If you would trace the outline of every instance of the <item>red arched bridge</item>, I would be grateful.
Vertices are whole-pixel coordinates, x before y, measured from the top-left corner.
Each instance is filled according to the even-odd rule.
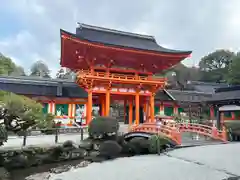
[[[141,132],[145,134],[147,133],[152,134],[157,134],[162,135],[170,139],[176,143],[177,145],[181,145],[182,143],[182,137],[181,133],[185,132],[189,132],[196,133],[200,135],[207,136],[215,140],[219,140],[225,142],[227,142],[227,135],[225,129],[221,130],[222,131],[219,130],[215,127],[199,124],[191,123],[180,123],[164,125],[158,125],[155,123],[144,123],[139,125],[131,127],[130,132],[128,133],[132,133],[132,134]]]

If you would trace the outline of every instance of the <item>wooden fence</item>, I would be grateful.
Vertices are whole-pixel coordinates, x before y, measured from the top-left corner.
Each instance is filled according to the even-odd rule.
[[[84,138],[84,133],[88,132],[87,131],[87,126],[83,126],[85,127],[68,128],[54,128],[46,129],[30,130],[24,131],[18,136],[23,136],[23,146],[26,146],[27,142],[27,137],[30,136],[34,136],[43,135],[43,134],[47,136],[50,135],[54,135],[55,140],[55,143],[58,143],[59,135],[62,134],[80,134],[81,140],[85,139]],[[39,135],[36,135],[37,134]]]

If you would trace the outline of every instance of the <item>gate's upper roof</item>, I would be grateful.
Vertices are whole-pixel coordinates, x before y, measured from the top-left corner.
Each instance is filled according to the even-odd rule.
[[[80,24],[76,30],[76,34],[61,30],[61,66],[73,69],[89,69],[89,66],[101,67],[108,68],[110,64],[116,66],[140,71],[156,73],[169,68],[173,66],[189,56],[192,51],[183,51],[167,49],[157,44],[156,39],[152,36],[143,35],[98,27],[84,24]]]
[[[100,27],[89,25],[83,24],[79,24],[79,26],[76,30],[76,36],[82,39],[89,40],[89,41],[102,43],[106,45],[112,46],[116,46],[128,48],[132,48],[140,50],[144,50],[160,52],[165,53],[186,54],[191,54],[191,51],[184,51],[168,49],[161,46],[157,44],[156,39],[152,36],[133,33],[116,30]]]

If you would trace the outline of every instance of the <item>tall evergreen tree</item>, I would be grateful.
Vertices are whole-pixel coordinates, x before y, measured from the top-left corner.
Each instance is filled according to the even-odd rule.
[[[11,59],[12,58],[7,57],[0,53],[0,75],[6,75],[21,76],[25,75],[24,69],[21,67],[16,65]]]
[[[40,77],[45,78],[50,78],[50,71],[48,67],[45,63],[41,61],[38,61],[36,62],[32,65],[31,70],[30,76]]]

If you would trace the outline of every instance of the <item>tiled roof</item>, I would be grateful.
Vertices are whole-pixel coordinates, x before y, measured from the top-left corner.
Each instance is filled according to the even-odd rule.
[[[168,100],[171,101],[188,102],[194,102],[196,103],[205,101],[212,97],[212,94],[210,93],[206,93],[194,91],[189,91],[171,90],[165,90],[163,91],[159,91],[156,95],[156,99],[162,100],[164,101]]]
[[[192,87],[190,88],[193,89],[196,91],[207,93],[215,93],[215,90],[219,88],[226,87],[228,87],[228,84],[222,83],[215,83],[196,81],[189,81],[187,84],[188,87]]]
[[[24,76],[22,77],[18,77],[0,76],[0,90],[9,91],[15,93],[24,95],[53,96],[67,97],[74,98],[83,98],[87,97],[87,92],[78,86],[75,82],[66,80],[55,79],[41,78],[37,78]]]
[[[185,51],[173,50],[165,48],[157,44],[156,40],[153,36],[143,35],[132,33],[126,32],[100,27],[89,25],[83,24],[79,24],[79,26],[76,30],[76,36],[81,39],[87,40],[93,42],[102,43],[106,45],[113,46],[125,47],[130,48],[160,52],[166,53],[187,54],[191,54],[191,51]]]
[[[225,88],[225,92],[223,89],[219,90],[217,90],[215,94],[214,93],[212,98],[207,101],[211,102],[226,101],[233,101],[240,100],[240,89],[236,87],[232,87],[230,88]]]
[[[206,100],[210,98],[211,98],[212,94],[210,93],[206,93],[195,91],[188,91],[172,90],[167,90],[175,99],[176,101],[187,102],[201,102]]]

